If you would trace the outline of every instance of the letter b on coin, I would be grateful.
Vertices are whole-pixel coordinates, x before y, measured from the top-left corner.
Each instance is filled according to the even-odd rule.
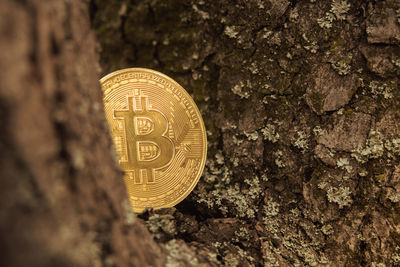
[[[127,161],[120,161],[121,167],[126,171],[128,175],[134,179],[134,184],[142,184],[155,183],[155,170],[169,165],[174,155],[174,145],[170,138],[164,135],[168,129],[168,123],[166,118],[161,112],[149,108],[148,103],[148,98],[145,96],[139,96],[140,104],[140,110],[136,106],[135,98],[132,96],[128,96],[128,110],[114,110],[114,119],[124,119],[125,129],[125,134],[127,145]]]

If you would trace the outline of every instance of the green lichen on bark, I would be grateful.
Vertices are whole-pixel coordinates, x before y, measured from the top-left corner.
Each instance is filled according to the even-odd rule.
[[[269,266],[288,265],[300,266],[339,265],[349,266],[395,264],[398,259],[399,198],[400,193],[398,139],[400,135],[399,97],[397,56],[399,24],[391,17],[400,7],[398,1],[346,1],[342,0],[294,1],[281,0],[227,1],[145,1],[106,1],[94,0],[93,23],[99,43],[103,73],[121,68],[137,66],[154,68],[171,76],[192,94],[205,120],[209,143],[208,161],[203,176],[193,193],[167,216],[168,223],[159,221],[163,216],[144,217],[158,239],[169,246],[182,241],[210,264]],[[250,242],[229,229],[239,224],[242,233],[255,238]],[[177,232],[162,231],[172,220]],[[381,58],[388,58],[383,68],[373,65]],[[382,11],[389,17],[382,19]]]

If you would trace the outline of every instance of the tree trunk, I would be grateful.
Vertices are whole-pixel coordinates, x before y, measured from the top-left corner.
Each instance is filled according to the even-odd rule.
[[[399,85],[400,63],[400,2],[396,0],[377,1],[307,0],[196,1],[192,0],[92,0],[87,5],[76,0],[49,1],[7,0],[0,3],[0,116],[2,128],[0,135],[0,202],[1,266],[149,266],[264,266],[400,266],[400,96]],[[116,162],[102,108],[102,97],[98,82],[98,60],[90,25],[97,36],[101,74],[128,67],[147,67],[161,71],[175,79],[192,94],[204,118],[208,135],[209,151],[206,169],[194,192],[175,208],[146,212],[136,217],[130,210],[122,180],[122,172]]]
[[[0,2],[0,113],[1,128],[0,139],[0,247],[1,251],[0,266],[141,266],[146,265],[163,266],[165,258],[160,247],[153,241],[145,226],[136,219],[130,210],[122,180],[122,173],[113,156],[110,138],[103,111],[94,38],[91,32],[87,6],[77,1],[23,1],[8,0]]]
[[[103,74],[125,67],[149,67],[170,75],[192,94],[202,113],[208,130],[209,154],[205,172],[194,192],[175,209],[147,214],[143,217],[158,241],[167,245],[181,243],[198,255],[207,255],[208,261],[229,266],[305,266],[391,266],[400,264],[400,183],[400,113],[399,109],[400,39],[400,1],[292,0],[211,1],[177,0],[113,0],[93,0],[91,7],[92,21],[100,46],[100,60]]]

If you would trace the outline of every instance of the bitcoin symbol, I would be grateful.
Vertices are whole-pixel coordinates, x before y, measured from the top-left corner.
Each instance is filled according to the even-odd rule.
[[[136,102],[134,96],[128,96],[128,110],[114,110],[114,119],[124,119],[125,129],[125,133],[127,145],[127,161],[120,161],[121,167],[127,172],[128,176],[132,176],[135,184],[155,183],[155,170],[169,165],[174,153],[174,146],[170,138],[164,135],[168,129],[168,122],[161,112],[148,108],[148,98],[143,96],[139,96],[140,104],[140,110],[136,106]]]

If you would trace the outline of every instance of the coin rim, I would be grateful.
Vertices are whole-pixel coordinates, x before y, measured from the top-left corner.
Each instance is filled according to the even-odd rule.
[[[140,68],[134,67],[136,68],[127,68],[115,71],[108,74],[104,76],[99,80],[101,85],[102,91],[104,93],[106,89],[103,89],[103,85],[107,80],[111,78],[127,72],[145,72],[156,75],[160,76],[169,81],[174,85],[181,89],[188,100],[199,114],[200,127],[201,127],[204,140],[203,149],[203,155],[200,166],[199,172],[196,178],[187,191],[174,201],[167,205],[163,205],[158,207],[151,207],[155,209],[158,209],[175,206],[182,201],[193,191],[195,187],[198,183],[204,171],[207,155],[207,137],[205,125],[200,111],[192,97],[189,94],[180,84],[170,77],[160,72],[150,69],[144,68]],[[136,212],[142,211],[142,209],[138,210],[132,205],[133,210]],[[103,102],[105,95],[103,93]],[[125,183],[124,181],[125,187],[127,187]]]

